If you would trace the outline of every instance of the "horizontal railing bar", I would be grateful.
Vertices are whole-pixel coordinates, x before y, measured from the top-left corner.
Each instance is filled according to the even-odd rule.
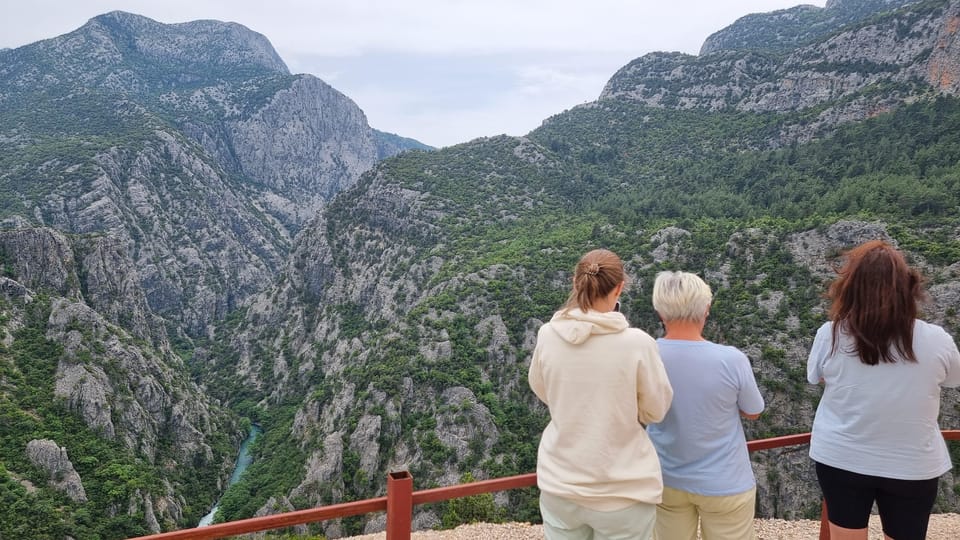
[[[486,480],[453,486],[428,489],[413,492],[413,505],[444,501],[449,499],[520,488],[537,486],[536,472],[520,475]]]
[[[764,439],[752,440],[747,442],[747,447],[749,452],[761,450],[773,449],[782,447],[808,444],[811,439],[811,433],[802,433]]]
[[[230,522],[139,537],[130,540],[212,540],[242,534],[256,532],[369,513],[387,511],[387,497],[338,504]],[[453,486],[428,489],[412,492],[413,506],[481,494],[537,486],[536,472],[521,475],[485,480]],[[811,432],[749,441],[747,447],[749,452],[809,444],[811,437]],[[960,441],[960,430],[942,430],[944,439]]]
[[[338,518],[383,511],[387,509],[387,497],[370,499],[278,514],[234,521],[230,522],[139,537],[132,540],[211,540],[241,534],[281,528]]]

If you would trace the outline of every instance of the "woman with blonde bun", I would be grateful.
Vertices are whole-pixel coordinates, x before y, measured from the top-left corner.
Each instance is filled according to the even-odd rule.
[[[551,418],[542,435],[538,451],[537,472],[545,537],[549,540],[588,539],[646,540],[651,538],[662,488],[659,460],[643,425],[661,420],[671,404],[672,391],[653,339],[640,329],[631,328],[626,318],[615,309],[627,279],[620,258],[608,250],[594,250],[584,255],[575,267],[572,292],[565,306],[540,328],[529,370],[529,384],[537,396],[548,406]]]

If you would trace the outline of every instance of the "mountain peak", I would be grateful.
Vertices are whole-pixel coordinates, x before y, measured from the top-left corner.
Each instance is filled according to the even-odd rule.
[[[824,9],[830,10],[860,11],[865,9],[872,11],[884,11],[890,9],[896,9],[914,1],[910,0],[905,1],[901,0],[827,0]]]
[[[700,55],[733,50],[743,51],[747,50],[779,53],[792,50],[830,34],[848,25],[882,12],[896,10],[918,0],[828,0],[824,8],[811,5],[799,5],[792,8],[765,13],[750,14],[742,17],[729,26],[709,36],[701,47]]]
[[[76,32],[62,37],[67,37],[77,33],[103,33],[125,53],[138,55],[151,60],[178,66],[216,66],[253,67],[280,74],[289,74],[289,70],[266,37],[238,23],[212,20],[202,20],[172,24],[165,24],[143,16],[122,11],[113,11],[93,18]]]
[[[290,72],[267,38],[237,23],[205,20],[173,24],[164,24],[146,17],[121,11],[113,11],[93,18],[76,30],[60,36],[26,45],[4,53],[4,65],[0,67],[2,84],[19,89],[60,87],[62,92],[86,91],[96,89],[125,94],[156,94],[178,89],[191,89],[257,77],[288,76]]]

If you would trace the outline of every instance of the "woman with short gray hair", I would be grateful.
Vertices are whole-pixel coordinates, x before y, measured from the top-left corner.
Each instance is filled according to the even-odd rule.
[[[657,340],[658,348],[674,393],[672,406],[663,420],[648,426],[648,432],[661,461],[664,486],[663,498],[657,509],[656,536],[657,540],[697,540],[698,525],[704,540],[755,540],[754,520],[756,485],[750,462],[740,416],[756,419],[765,407],[748,359],[739,349],[707,341],[702,334],[712,300],[711,288],[697,275],[685,272],[661,272],[656,277],[653,290],[653,305],[664,324],[665,336]]]

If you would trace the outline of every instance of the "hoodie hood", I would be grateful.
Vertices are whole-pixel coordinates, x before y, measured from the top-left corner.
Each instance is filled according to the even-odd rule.
[[[572,344],[580,344],[584,342],[592,335],[612,334],[621,332],[630,326],[623,313],[613,311],[604,313],[590,310],[585,312],[577,308],[566,311],[562,310],[555,313],[550,322],[551,328],[563,339]]]

